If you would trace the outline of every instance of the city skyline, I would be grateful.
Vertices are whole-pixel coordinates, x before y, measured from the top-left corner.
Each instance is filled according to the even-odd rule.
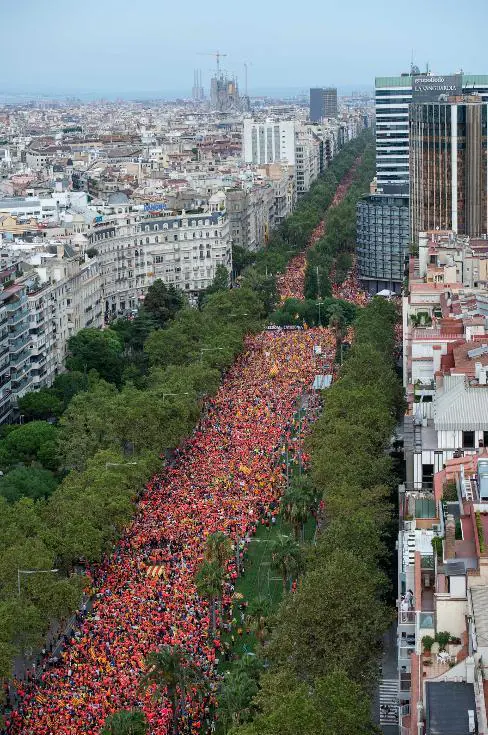
[[[432,49],[432,29],[439,36],[450,34],[457,28],[459,9],[454,0],[443,3],[442,13],[415,0],[401,20],[401,33],[396,19],[386,12],[386,0],[374,0],[366,6],[354,0],[348,6],[348,23],[338,9],[312,1],[300,16],[290,19],[275,2],[262,6],[251,0],[243,14],[219,3],[204,17],[194,0],[190,0],[185,10],[186,17],[195,19],[182,30],[179,7],[165,7],[151,0],[134,5],[126,0],[107,0],[102,4],[89,0],[82,6],[64,5],[61,13],[55,3],[22,0],[15,6],[10,6],[3,14],[9,28],[17,30],[3,37],[0,52],[0,94],[61,95],[76,94],[121,95],[190,96],[194,69],[201,68],[206,92],[216,65],[211,54],[218,50],[223,53],[222,68],[243,81],[245,63],[249,64],[249,89],[251,94],[262,94],[269,90],[306,90],[309,86],[372,87],[375,76],[408,72],[411,60],[423,70],[427,63],[434,72],[445,73],[457,71],[460,66],[468,74],[480,67],[481,23],[470,29],[469,43],[458,38],[455,69],[450,49],[444,44]],[[470,11],[474,16],[483,11],[482,0],[471,0]],[[33,80],[33,57],[36,76]],[[287,80],[283,85],[283,69]],[[161,14],[161,23],[154,22]]]

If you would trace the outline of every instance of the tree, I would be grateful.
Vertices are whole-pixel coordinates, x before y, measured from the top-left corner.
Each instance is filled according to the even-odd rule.
[[[209,563],[214,563],[225,573],[227,563],[232,553],[232,545],[229,536],[221,531],[217,531],[208,535],[205,544],[205,558]]]
[[[263,597],[255,597],[250,603],[247,610],[246,617],[257,639],[263,648],[269,633],[268,624],[271,608],[269,600]]]
[[[185,299],[181,291],[170,284],[168,287],[161,279],[157,279],[149,288],[144,299],[144,311],[153,319],[157,326],[161,328],[165,327],[168,322],[173,319],[176,315],[183,307],[185,303]]]
[[[150,653],[146,659],[146,671],[142,679],[142,685],[145,689],[150,688],[155,690],[156,696],[166,695],[171,703],[172,711],[171,730],[174,735],[178,734],[178,723],[181,716],[185,714],[185,700],[190,688],[202,693],[205,688],[205,682],[202,671],[189,659],[181,647],[177,646],[163,646],[159,651]]]
[[[306,682],[325,675],[338,668],[342,668],[347,675],[367,690],[375,681],[382,634],[391,621],[391,610],[379,599],[388,584],[384,575],[372,567],[370,561],[364,561],[346,548],[340,548],[313,559],[294,594],[289,596],[274,630],[272,641],[268,649],[268,656],[273,666],[290,668],[296,677]]]
[[[135,709],[131,710],[121,710],[110,715],[106,720],[100,735],[146,735],[149,730],[149,724],[145,714],[140,710]]]
[[[235,727],[249,720],[253,711],[252,703],[253,697],[258,693],[258,683],[241,667],[236,667],[230,671],[226,672],[221,687],[218,698],[218,722],[219,730],[228,731],[230,727]]]
[[[284,517],[292,526],[294,531],[295,539],[299,539],[300,533],[310,514],[315,509],[316,503],[316,493],[310,478],[306,475],[302,474],[301,476],[293,477],[291,484],[284,494],[281,501]]]
[[[23,414],[27,421],[34,420],[44,420],[55,417],[59,417],[63,410],[63,403],[51,389],[42,389],[38,391],[33,391],[18,399],[18,408],[20,413]]]
[[[198,569],[195,578],[195,585],[199,595],[208,601],[210,612],[210,633],[215,636],[216,628],[216,604],[221,598],[224,573],[221,567],[214,561],[211,562],[204,560]]]
[[[56,427],[46,422],[34,421],[14,428],[0,443],[0,466],[4,471],[9,468],[21,463],[26,464],[31,464],[36,461],[40,463],[47,469],[57,470],[56,456],[58,431]]]
[[[329,319],[329,329],[333,332],[336,343],[336,355],[340,348],[345,332],[345,320],[342,311],[338,306],[331,313]]]
[[[90,375],[80,371],[73,370],[68,372],[62,373],[55,378],[50,390],[62,401],[63,411],[65,410],[73,396],[88,389],[89,385],[95,378],[95,372]]]
[[[8,502],[12,503],[16,502],[22,497],[29,497],[35,500],[42,498],[46,498],[51,495],[57,485],[57,481],[51,472],[47,470],[33,467],[27,468],[23,467],[13,469],[4,476],[0,478],[0,495],[6,498]]]
[[[300,567],[301,561],[301,557],[299,545],[291,538],[283,534],[278,534],[277,538],[269,544],[269,550],[273,566],[282,574],[283,590],[285,593],[291,575],[297,573]]]
[[[259,711],[252,723],[231,730],[232,735],[296,735],[297,731],[304,735],[372,735],[380,732],[373,723],[371,717],[371,705],[363,689],[348,678],[340,668],[317,680],[310,685],[297,681],[289,670],[266,673],[261,677],[262,688],[255,700]]]
[[[96,370],[102,378],[108,382],[120,385],[124,366],[123,357],[123,344],[118,334],[110,329],[101,330],[93,328],[81,330],[69,339],[68,344],[69,356],[66,360],[67,369],[85,373],[92,369]]]
[[[221,291],[227,291],[229,287],[229,274],[227,268],[222,264],[218,264],[216,268],[214,277],[211,284],[208,287],[205,292],[205,297]]]

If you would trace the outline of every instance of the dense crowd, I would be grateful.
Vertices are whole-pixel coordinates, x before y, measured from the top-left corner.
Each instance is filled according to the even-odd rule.
[[[270,522],[282,487],[283,474],[279,464],[283,446],[293,447],[293,422],[301,394],[310,389],[314,374],[313,346],[319,344],[332,361],[335,341],[327,329],[266,331],[247,340],[246,349],[229,372],[216,397],[209,404],[207,415],[178,454],[174,465],[148,485],[139,505],[137,515],[111,557],[94,574],[97,594],[91,614],[84,621],[79,634],[71,640],[58,665],[44,672],[40,686],[25,694],[22,706],[12,717],[7,731],[27,735],[98,735],[105,716],[123,707],[142,706],[151,724],[151,735],[166,735],[171,714],[169,702],[162,706],[139,688],[145,655],[162,644],[179,644],[215,683],[220,643],[209,635],[209,605],[197,596],[194,581],[195,568],[201,562],[206,535],[218,530],[249,540],[260,522]],[[186,732],[196,734],[204,727],[205,707],[188,702]],[[236,576],[230,561],[230,579]]]
[[[296,415],[302,396],[310,390],[317,369],[314,347],[320,345],[323,358],[328,365],[334,362],[335,340],[329,329],[271,329],[246,340],[245,350],[232,367],[203,418],[184,446],[177,450],[174,463],[148,484],[139,503],[137,514],[109,559],[92,571],[95,594],[92,610],[81,618],[78,631],[72,635],[58,661],[44,671],[39,684],[21,689],[22,704],[7,720],[8,735],[98,735],[106,716],[122,708],[142,707],[149,719],[151,735],[166,735],[171,717],[170,701],[158,702],[139,687],[146,655],[161,645],[180,645],[205,674],[214,690],[218,682],[217,664],[222,651],[218,634],[211,636],[209,605],[197,595],[194,581],[195,571],[203,557],[205,538],[217,530],[248,542],[260,523],[273,523],[284,478],[282,463],[285,449],[296,453]],[[179,731],[194,735],[208,729],[212,694],[202,701],[188,694],[185,723],[180,723]],[[303,297],[306,254],[295,256],[278,284],[281,299]],[[362,305],[366,300],[353,271],[340,287],[334,287],[334,295]],[[229,580],[225,588],[224,608],[229,607],[236,572],[234,558],[229,563]],[[342,180],[333,204],[340,203],[352,179],[352,172]],[[324,221],[314,231],[308,246],[312,246],[324,233]]]
[[[307,263],[306,250],[292,258],[289,263],[286,272],[277,278],[277,284],[281,303],[290,298],[303,299],[304,291],[305,274]],[[342,202],[353,180],[355,171],[360,161],[358,157],[350,170],[346,173],[337,187],[331,206],[334,207]],[[324,236],[325,232],[326,220],[322,220],[314,230],[307,244],[307,250],[312,247]],[[341,296],[336,297],[345,298]]]
[[[365,306],[371,298],[369,294],[362,289],[358,277],[355,262],[347,276],[341,284],[333,284],[333,297],[343,299],[355,304],[358,306]]]

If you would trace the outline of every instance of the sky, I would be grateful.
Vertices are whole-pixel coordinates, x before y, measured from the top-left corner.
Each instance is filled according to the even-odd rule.
[[[488,57],[486,53],[486,22],[488,18],[488,0],[409,0],[401,3],[394,0],[236,0],[33,0],[0,0],[0,93],[118,94],[122,95],[144,93],[190,95],[194,68],[201,68],[205,88],[215,67],[215,58],[200,54],[218,51],[229,54],[222,61],[222,68],[239,77],[242,90],[244,83],[243,62],[249,63],[249,93],[258,94],[273,90],[332,85],[348,90],[373,85],[375,75],[393,75],[409,70],[411,58],[423,70],[427,61],[432,71],[445,74],[462,69],[468,73],[488,73]]]

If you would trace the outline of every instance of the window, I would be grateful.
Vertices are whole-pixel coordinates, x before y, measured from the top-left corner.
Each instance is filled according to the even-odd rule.
[[[463,448],[474,448],[475,435],[475,431],[463,431]]]
[[[487,447],[488,445],[488,431],[483,431],[483,446]]]

